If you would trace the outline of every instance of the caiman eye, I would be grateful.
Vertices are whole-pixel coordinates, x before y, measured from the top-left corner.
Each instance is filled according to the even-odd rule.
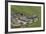
[[[22,12],[21,15],[23,16]]]

